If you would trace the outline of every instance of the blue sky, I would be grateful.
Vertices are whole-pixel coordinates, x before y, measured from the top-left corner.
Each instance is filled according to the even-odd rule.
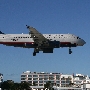
[[[13,0],[0,0],[0,30],[5,33],[10,34],[18,34],[25,33],[25,34],[29,32],[26,28],[25,24],[35,27],[39,32],[44,33],[56,34],[61,33],[71,33],[81,37],[82,38],[86,41],[86,44],[82,47],[72,48],[73,53],[70,56],[68,53],[68,48],[66,48],[54,49],[54,53],[52,54],[44,54],[41,52],[34,57],[33,58],[32,52],[33,54],[33,49],[27,49],[11,47],[7,47],[3,45],[0,45],[0,74],[1,72],[4,76],[4,80],[11,79],[15,81],[16,82],[20,82],[20,76],[23,72],[28,70],[32,72],[36,71],[37,72],[43,72],[41,71],[48,72],[58,72],[66,74],[80,73],[85,75],[89,75],[90,76],[90,32],[90,0],[17,0],[19,1]]]

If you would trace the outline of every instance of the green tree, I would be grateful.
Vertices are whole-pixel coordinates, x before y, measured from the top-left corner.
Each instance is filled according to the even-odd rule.
[[[5,89],[8,90],[28,90],[30,88],[30,84],[28,82],[16,83],[12,82],[4,81],[2,85],[1,86],[3,90]]]
[[[5,81],[1,84],[3,85],[1,86],[3,90],[5,89],[9,89],[7,90],[11,89],[12,90],[14,85],[14,83],[12,82]]]
[[[45,85],[44,83],[44,87],[46,90],[46,88],[50,90],[52,89],[52,85],[51,81],[48,81],[48,83],[47,81]]]
[[[24,89],[28,90],[30,88],[30,84],[27,82],[23,82],[19,85],[21,86],[21,90],[25,90]]]
[[[21,88],[20,83],[14,83],[13,90],[19,90]]]

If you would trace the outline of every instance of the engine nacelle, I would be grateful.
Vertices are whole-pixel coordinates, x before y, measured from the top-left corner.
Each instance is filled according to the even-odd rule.
[[[49,41],[49,47],[55,48],[59,48],[60,46],[60,41]]]

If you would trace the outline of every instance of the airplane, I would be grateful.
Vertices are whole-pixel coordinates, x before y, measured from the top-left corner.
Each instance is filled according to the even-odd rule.
[[[29,29],[29,34],[22,34],[24,33],[20,34],[8,34],[2,33],[0,30],[0,44],[2,44],[8,46],[20,47],[27,48],[34,48],[33,56],[36,56],[36,53],[39,53],[39,51],[43,51],[43,53],[53,53],[53,49],[56,48],[65,47],[69,47],[69,54],[73,53],[72,52],[71,48],[73,47],[82,46],[86,43],[85,41],[78,36],[71,34],[43,34],[39,33],[36,29],[30,26],[26,25],[27,29]]]

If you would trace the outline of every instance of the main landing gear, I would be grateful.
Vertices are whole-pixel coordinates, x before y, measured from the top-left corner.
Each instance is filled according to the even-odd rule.
[[[69,47],[69,54],[73,53],[72,52],[71,47]]]
[[[34,48],[33,56],[36,56],[36,53],[39,53],[39,48]]]
[[[36,56],[36,52],[34,50],[33,55],[34,56]]]

